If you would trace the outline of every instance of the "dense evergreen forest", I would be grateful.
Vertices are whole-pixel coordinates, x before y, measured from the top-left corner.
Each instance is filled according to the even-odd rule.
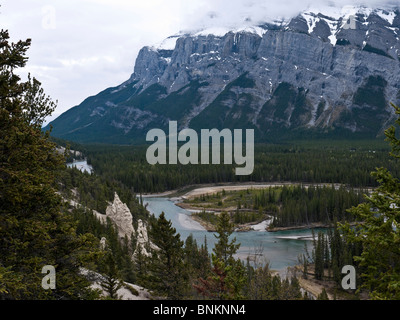
[[[377,181],[369,174],[378,167],[386,167],[396,176],[400,176],[400,171],[397,159],[390,157],[388,145],[382,140],[368,141],[333,141],[325,140],[310,142],[290,142],[278,145],[257,145],[255,149],[255,166],[253,174],[249,176],[235,176],[235,165],[149,165],[146,160],[146,146],[107,146],[101,145],[93,146],[85,145],[88,161],[94,168],[97,174],[111,180],[116,180],[131,188],[137,193],[151,193],[177,189],[188,185],[214,183],[237,182],[282,182],[280,181],[311,183],[338,183],[353,187],[377,186]]]
[[[339,290],[343,277],[341,270],[343,266],[347,265],[356,266],[360,274],[364,271],[363,268],[354,257],[359,256],[362,252],[362,246],[358,243],[352,243],[347,240],[336,224],[334,227],[326,229],[323,231],[313,232],[313,238],[311,252],[305,244],[305,253],[299,257],[299,262],[302,266],[302,277],[306,279],[311,277],[317,280],[324,280],[333,285],[333,294],[335,295],[339,293],[343,294],[343,291]],[[347,298],[354,299],[359,299],[360,290],[356,295],[348,295]],[[358,286],[362,287],[362,277],[357,277]]]
[[[269,188],[268,191],[262,190],[258,192],[254,195],[254,204],[255,208],[262,209],[272,214],[274,218],[271,223],[271,227],[281,227],[307,225],[318,222],[328,225],[333,224],[338,221],[346,221],[350,222],[355,219],[346,210],[364,201],[363,193],[341,187],[338,190],[333,187],[311,187],[305,188],[300,186],[284,187],[280,189],[276,188]]]

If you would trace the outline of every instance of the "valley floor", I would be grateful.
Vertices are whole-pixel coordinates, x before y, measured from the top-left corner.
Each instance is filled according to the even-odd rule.
[[[247,190],[250,189],[264,189],[272,187],[278,187],[300,185],[306,187],[309,185],[296,182],[278,182],[274,183],[251,183],[235,184],[231,183],[225,184],[213,184],[197,186],[189,186],[180,190],[174,190],[156,194],[147,194],[142,197],[168,197],[175,202],[176,205],[193,213],[203,211],[202,207],[195,204],[192,201],[204,195],[210,196],[223,191],[227,192]],[[330,226],[323,223],[313,223],[306,225],[283,227],[271,227],[270,224],[271,221],[268,216],[268,219],[243,224],[236,226],[236,231],[251,231],[259,225],[263,225],[264,228],[271,232],[290,230],[318,228],[326,228]],[[191,215],[191,219],[192,219],[198,222],[207,230],[211,232],[215,231],[215,226],[211,223],[195,215]],[[204,210],[216,213],[224,211],[235,211],[237,207],[229,207],[219,208],[215,206],[211,206]],[[332,184],[317,184],[316,186],[332,186]],[[341,184],[334,184],[334,188],[339,188]],[[250,208],[245,211],[252,211]]]

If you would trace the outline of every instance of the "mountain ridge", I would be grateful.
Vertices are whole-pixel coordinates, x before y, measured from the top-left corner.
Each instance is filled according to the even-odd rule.
[[[394,113],[389,103],[400,103],[400,13],[398,9],[389,10],[360,7],[348,7],[340,9],[332,9],[326,14],[306,10],[291,19],[228,30],[214,28],[175,35],[154,46],[143,47],[139,52],[131,78],[118,86],[106,89],[94,96],[87,98],[79,105],[69,110],[52,122],[54,136],[80,142],[95,142],[129,144],[143,142],[147,131],[154,128],[166,129],[170,120],[177,120],[180,129],[190,127],[199,130],[203,128],[254,128],[259,141],[277,140],[284,137],[307,136],[376,137],[394,120]]]

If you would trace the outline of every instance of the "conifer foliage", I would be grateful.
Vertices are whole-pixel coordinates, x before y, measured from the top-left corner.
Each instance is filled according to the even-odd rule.
[[[230,299],[240,299],[244,298],[243,293],[243,289],[245,281],[245,269],[242,263],[239,259],[235,259],[234,256],[241,245],[235,243],[237,239],[229,239],[234,230],[234,226],[230,221],[229,213],[223,212],[218,216],[217,230],[215,236],[218,240],[213,250],[213,254],[211,256],[213,266],[209,275],[206,279],[202,278],[199,278],[199,283],[194,286],[200,294],[211,299],[221,300]]]
[[[58,173],[65,165],[64,156],[56,152],[54,144],[49,141],[49,133],[43,133],[41,129],[44,119],[55,109],[55,103],[45,95],[39,81],[29,76],[25,83],[14,71],[25,66],[27,60],[26,53],[30,45],[30,39],[10,44],[8,31],[0,30],[0,37],[0,299],[85,299],[93,298],[92,291],[88,289],[89,283],[79,273],[79,268],[87,254],[93,249],[94,237],[90,235],[77,236],[71,218],[61,213],[61,199],[54,188],[54,183]],[[45,265],[54,266],[56,271],[56,290],[45,290],[41,285],[44,276],[41,272]]]
[[[180,240],[180,235],[176,234],[176,230],[172,226],[171,221],[166,219],[164,213],[162,213],[157,220],[153,221],[150,231],[150,237],[159,250],[153,250],[153,256],[149,266],[151,273],[151,278],[150,285],[154,292],[171,299],[181,299],[187,291],[188,285],[188,279],[184,264],[184,252],[183,248],[184,242]]]
[[[361,223],[353,228],[347,224],[342,226],[343,231],[350,242],[360,244],[363,249],[361,254],[355,255],[354,259],[359,263],[359,270],[363,282],[362,287],[369,290],[370,294],[373,299],[400,299],[400,181],[386,168],[378,168],[372,174],[379,184],[379,187],[370,195],[366,197],[366,202],[350,209],[350,211]],[[392,147],[391,155],[396,158],[400,158],[400,141],[396,136],[396,127],[392,126],[384,132]],[[397,115],[400,115],[400,108],[393,105]],[[400,126],[400,117],[396,121],[396,125]]]

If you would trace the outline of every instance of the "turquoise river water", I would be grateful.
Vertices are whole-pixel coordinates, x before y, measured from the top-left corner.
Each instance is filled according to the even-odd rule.
[[[258,231],[238,232],[234,232],[231,237],[236,237],[236,242],[241,244],[237,256],[245,260],[248,255],[254,259],[256,256],[258,262],[263,264],[268,261],[271,269],[284,271],[287,267],[298,264],[298,256],[305,253],[305,243],[310,253],[312,249],[311,237],[312,233],[310,229],[273,232],[269,232],[261,228],[256,228]],[[216,241],[214,233],[206,231],[200,224],[190,218],[191,212],[178,206],[170,199],[163,197],[147,197],[143,199],[149,211],[157,217],[163,212],[168,220],[171,220],[173,226],[180,235],[182,240],[185,240],[191,233],[199,245],[204,244],[205,238],[206,237],[209,250],[212,250]]]

